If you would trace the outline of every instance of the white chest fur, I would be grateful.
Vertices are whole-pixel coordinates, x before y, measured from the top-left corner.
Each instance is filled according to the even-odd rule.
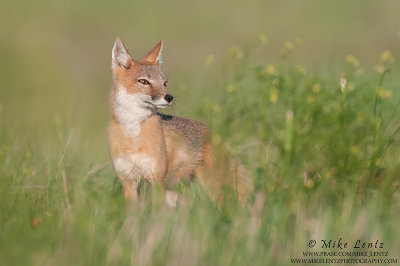
[[[146,102],[150,96],[141,94],[128,94],[126,88],[120,88],[117,93],[115,98],[116,102],[115,114],[119,123],[123,128],[126,134],[131,137],[135,137],[138,136],[141,130],[141,123],[146,119],[152,115],[152,111],[147,108],[145,108]]]
[[[153,178],[155,166],[153,158],[145,154],[141,153],[136,153],[129,155],[124,155],[119,157],[113,161],[114,167],[117,174],[120,178],[124,178],[133,179],[143,178],[150,182],[153,182]]]

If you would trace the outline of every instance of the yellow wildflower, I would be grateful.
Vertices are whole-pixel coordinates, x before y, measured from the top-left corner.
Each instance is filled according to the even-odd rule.
[[[230,85],[226,86],[226,90],[228,93],[232,93],[235,89],[235,86],[232,84],[228,84]]]
[[[318,93],[320,92],[321,88],[321,86],[317,83],[313,85],[312,90],[313,92],[317,94]]]
[[[358,154],[360,149],[359,150],[359,146],[355,145],[352,145],[354,146],[351,146],[351,152],[354,154]]]
[[[360,62],[354,55],[350,54],[348,54],[345,58],[346,62],[347,62],[352,65],[356,67],[359,67],[360,66]]]
[[[273,64],[269,64],[266,68],[266,71],[268,75],[277,75],[277,71],[274,65]]]
[[[377,95],[382,99],[392,98],[392,91],[390,90],[383,89],[383,87],[379,87],[377,90]]]
[[[293,50],[294,46],[295,45],[291,42],[288,41],[284,43],[284,47],[288,50]]]
[[[296,68],[299,73],[303,75],[306,75],[307,71],[304,66],[300,65],[297,65]]]
[[[306,181],[305,179],[304,185],[308,188],[312,188],[314,185],[315,184],[313,180],[309,178],[308,177]]]
[[[373,163],[375,166],[379,167],[383,167],[383,162],[381,158],[376,158]]]
[[[23,174],[27,175],[31,174],[31,170],[27,168],[23,168],[22,171]]]
[[[380,56],[380,61],[383,63],[392,63],[394,60],[392,55],[390,51],[389,50],[385,50]]]
[[[350,54],[349,54],[347,55],[346,55],[345,59],[349,64],[353,64],[353,63],[356,59],[354,55]]]
[[[209,66],[213,64],[215,60],[215,58],[213,54],[211,54],[207,56],[205,60],[206,67],[207,66]]]
[[[269,101],[273,103],[277,102],[278,98],[278,90],[275,88],[271,88],[269,95]]]

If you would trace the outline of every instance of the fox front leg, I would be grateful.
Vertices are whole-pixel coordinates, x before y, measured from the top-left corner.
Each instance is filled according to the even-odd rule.
[[[138,195],[137,188],[137,181],[134,179],[127,179],[126,177],[126,179],[122,181],[123,189],[123,195],[126,201],[127,205],[129,205],[136,202],[137,200]]]

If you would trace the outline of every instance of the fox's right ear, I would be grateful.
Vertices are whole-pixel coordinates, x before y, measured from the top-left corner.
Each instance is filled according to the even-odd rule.
[[[131,58],[127,50],[119,37],[118,37],[115,42],[112,51],[112,68],[119,67],[124,67],[125,69],[129,69],[131,65]]]

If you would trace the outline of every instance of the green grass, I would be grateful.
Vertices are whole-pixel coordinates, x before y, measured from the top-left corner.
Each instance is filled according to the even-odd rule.
[[[108,160],[103,130],[93,141],[91,130],[62,114],[55,114],[46,122],[21,130],[1,112],[0,143],[0,256],[2,265],[273,265],[290,265],[290,258],[301,258],[310,240],[333,239],[343,238],[351,247],[357,239],[367,242],[382,241],[391,258],[400,256],[400,230],[397,225],[400,218],[400,174],[399,142],[396,134],[400,125],[398,118],[398,96],[395,90],[398,79],[393,79],[388,72],[378,73],[371,71],[361,75],[357,74],[358,67],[350,60],[346,67],[347,84],[342,88],[339,81],[340,73],[323,74],[308,72],[296,62],[293,51],[283,48],[280,60],[274,65],[262,63],[264,47],[255,45],[251,49],[233,48],[220,64],[211,64],[204,69],[205,81],[188,83],[189,88],[224,88],[219,93],[205,98],[198,108],[197,116],[209,125],[213,132],[212,142],[218,147],[222,144],[245,165],[255,186],[247,208],[231,202],[218,208],[197,182],[188,187],[181,186],[179,207],[170,210],[161,202],[151,202],[151,197],[143,195],[131,211],[126,209],[119,184]],[[382,62],[388,70],[391,64]]]
[[[400,258],[400,182],[399,101],[399,40],[398,1],[346,0],[338,1],[219,1],[205,0],[196,2],[170,1],[6,1],[2,2],[0,21],[3,26],[0,35],[0,177],[0,265],[290,265],[290,258],[304,258],[302,251],[322,251],[320,239],[344,240],[350,247],[345,251],[352,251],[355,240],[384,242],[384,248],[371,251],[389,251],[389,258]],[[162,201],[152,202],[147,190],[142,190],[140,200],[131,211],[126,209],[120,185],[110,164],[105,127],[109,118],[108,93],[111,85],[110,56],[113,42],[117,36],[121,37],[134,58],[139,58],[161,39],[165,41],[163,69],[169,77],[169,87],[176,104],[167,112],[204,121],[213,130],[212,141],[217,148],[222,146],[244,164],[254,185],[254,190],[245,208],[234,201],[218,208],[196,181],[190,187],[180,186],[180,205],[174,210],[165,207]],[[339,85],[342,72],[346,72],[347,86]],[[393,64],[387,53],[380,56],[385,49],[391,50],[395,59]],[[308,248],[311,239],[318,240],[317,247]],[[352,52],[358,59],[347,55]],[[324,251],[339,251],[331,248]]]

